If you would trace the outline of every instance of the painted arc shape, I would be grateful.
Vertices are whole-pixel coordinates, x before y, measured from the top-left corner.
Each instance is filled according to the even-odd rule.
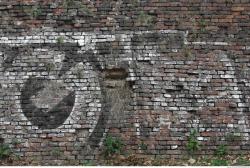
[[[42,132],[55,131],[75,132],[75,137],[81,138],[81,146],[89,145],[92,149],[96,148],[102,139],[108,123],[109,107],[105,101],[106,94],[101,74],[102,70],[100,63],[91,49],[83,53],[78,53],[81,49],[77,44],[65,43],[63,44],[45,44],[41,46],[40,44],[33,44],[22,46],[18,46],[0,45],[0,49],[4,56],[2,62],[3,72],[7,72],[12,71],[21,72],[21,75],[25,74],[25,78],[17,74],[14,79],[11,74],[5,77],[7,82],[11,81],[15,82],[16,77],[23,81],[15,85],[18,89],[18,96],[12,98],[19,103],[11,111],[22,110],[18,115],[18,121],[24,122],[22,131],[30,130],[33,135],[34,129]],[[54,69],[55,74],[42,75],[43,72],[47,73],[54,72],[48,70],[46,64],[51,61],[54,63]],[[33,63],[42,62],[34,69],[26,64],[19,65],[19,62],[23,63],[26,61]],[[91,109],[88,105],[88,101],[92,102],[99,108]],[[82,137],[83,135],[82,130],[92,130],[86,137]],[[81,80],[85,80],[88,76],[88,81],[79,83],[81,85],[74,85]],[[47,57],[36,59],[39,55]],[[57,90],[55,94],[53,90],[54,85]],[[55,55],[61,55],[59,60]],[[32,126],[31,130],[25,128]],[[18,70],[17,66],[23,67]],[[78,74],[80,68],[82,73]],[[7,103],[12,103],[11,99]]]
[[[69,116],[73,108],[75,100],[75,92],[73,91],[69,91],[69,93],[64,97],[54,106],[50,109],[45,107],[37,107],[32,100],[34,98],[31,98],[35,96],[39,93],[38,92],[43,90],[46,89],[45,82],[49,83],[52,82],[48,79],[45,79],[41,77],[30,77],[25,83],[23,88],[21,92],[21,106],[24,114],[27,118],[32,124],[33,125],[37,126],[41,129],[53,129],[58,127],[64,123],[65,121]],[[66,89],[64,88],[60,88],[64,90]]]

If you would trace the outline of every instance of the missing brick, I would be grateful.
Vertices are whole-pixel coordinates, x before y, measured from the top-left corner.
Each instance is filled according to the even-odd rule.
[[[111,68],[113,69],[108,69],[104,70],[105,78],[108,79],[126,79],[128,75],[127,71],[123,68]]]

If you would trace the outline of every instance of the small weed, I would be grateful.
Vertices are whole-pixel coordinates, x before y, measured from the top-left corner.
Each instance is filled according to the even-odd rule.
[[[250,160],[248,160],[242,157],[240,157],[237,161],[236,165],[245,166],[250,166]]]
[[[147,146],[144,142],[142,142],[139,144],[139,148],[142,150],[147,150],[148,147]]]
[[[64,0],[63,3],[63,7],[66,8],[72,8],[79,9],[79,11],[85,13],[87,15],[93,16],[94,15],[92,11],[84,4],[83,3],[82,1],[70,0]]]
[[[54,148],[53,150],[52,148],[51,155],[56,156],[61,156],[62,154],[62,150],[58,148]]]
[[[75,0],[64,0],[63,2],[63,6],[66,8],[72,8],[76,6],[75,4]]]
[[[206,31],[207,21],[206,23],[205,19],[201,19],[198,23],[200,28],[201,33],[205,33]]]
[[[79,11],[80,11],[86,14],[86,15],[93,16],[94,14],[87,6],[81,3],[80,5],[79,3]]]
[[[21,158],[20,154],[13,154],[13,158],[16,160],[21,160]]]
[[[130,5],[131,3],[132,7],[135,7],[139,5],[140,1],[138,0],[131,0]]]
[[[116,154],[120,154],[122,150],[123,144],[123,143],[120,139],[109,136],[108,135],[104,142],[105,149],[104,154],[105,152],[105,156],[110,156]]]
[[[47,71],[49,72],[53,70],[54,70],[55,66],[53,63],[45,63],[45,65],[44,65]]]
[[[146,12],[141,11],[139,14],[139,15],[137,19],[137,23],[142,26],[152,26],[153,25],[154,17],[150,15],[145,13]]]
[[[1,144],[0,147],[0,159],[4,159],[10,156],[12,152],[9,146],[5,144]]]
[[[200,36],[198,32],[194,31],[190,33],[190,37],[192,40],[196,40],[200,38]]]
[[[199,160],[198,164],[199,166],[199,162],[201,165],[208,165],[206,164],[210,163],[211,160],[210,159],[208,156],[201,156],[203,157]]]
[[[35,18],[36,18],[42,14],[42,11],[40,7],[38,6],[36,6],[32,8],[32,17]]]
[[[197,137],[197,131],[195,130],[191,130],[190,134],[188,138],[188,141],[186,146],[188,151],[190,154],[194,154],[194,152],[199,150],[200,149],[200,145],[196,137]]]
[[[64,37],[58,37],[56,40],[57,43],[60,44],[64,43]]]
[[[216,149],[215,154],[216,156],[221,157],[226,155],[228,151],[227,152],[227,147],[225,145],[221,145]]]
[[[27,6],[23,8],[24,12],[29,16],[32,18],[36,18],[42,14],[42,10],[40,6],[36,5],[37,6]]]
[[[228,161],[227,160],[219,159],[214,159],[212,160],[211,161],[211,166],[228,166]]]
[[[12,144],[15,146],[21,144],[21,143],[18,139],[14,138],[13,140],[12,138]]]
[[[83,166],[95,166],[95,165],[91,160],[87,160],[83,162]]]

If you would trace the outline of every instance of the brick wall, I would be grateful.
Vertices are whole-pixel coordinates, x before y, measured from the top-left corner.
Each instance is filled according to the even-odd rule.
[[[201,145],[201,149],[197,154],[210,155],[221,144],[227,145],[231,154],[243,153],[249,151],[249,103],[250,83],[249,74],[250,70],[249,61],[250,46],[249,35],[250,20],[249,16],[250,8],[250,0],[206,0],[174,1],[160,0],[76,1],[69,0],[53,1],[12,0],[0,2],[0,134],[1,139],[6,143],[11,145],[15,153],[25,158],[30,158],[45,163],[65,164],[92,159],[98,159],[102,152],[104,139],[108,134],[121,138],[126,145],[124,151],[146,156],[168,158],[172,157],[179,158],[187,153],[186,146],[191,130],[197,130],[197,139]]]

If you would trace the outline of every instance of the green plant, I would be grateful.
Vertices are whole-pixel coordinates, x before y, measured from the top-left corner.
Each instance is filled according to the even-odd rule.
[[[73,0],[64,0],[63,2],[63,6],[66,8],[71,8],[76,6],[75,3],[77,1]]]
[[[197,137],[197,131],[195,130],[191,130],[190,134],[188,138],[188,141],[186,146],[188,151],[190,154],[194,154],[194,152],[199,150],[200,149],[200,145],[196,137]]]
[[[137,19],[137,23],[140,25],[145,26],[149,26],[153,25],[154,17],[148,14],[147,14],[143,11],[142,10],[139,14],[138,18]]]
[[[34,6],[32,9],[32,16],[33,18],[37,18],[38,16],[42,14],[42,11],[40,7],[38,6]]]
[[[20,144],[21,143],[17,138],[13,138],[15,139],[12,139],[12,144],[15,146]]]
[[[80,11],[86,14],[87,15],[93,16],[94,14],[87,6],[81,3],[80,5],[79,3],[79,11]]]
[[[36,5],[37,6],[26,6],[23,8],[24,12],[25,13],[32,18],[36,18],[40,15],[42,14],[42,10],[40,6]]]
[[[227,147],[224,145],[218,145],[220,146],[216,149],[215,154],[216,156],[221,157],[226,155],[228,151],[227,152]]]
[[[228,166],[228,161],[223,159],[215,159],[211,160],[211,166]]]
[[[200,160],[199,158],[198,161],[196,162],[197,164],[197,166],[204,166],[211,162],[211,160],[208,156],[204,155],[206,156],[201,156]]]
[[[95,166],[95,165],[91,160],[87,160],[83,162],[83,166]]]
[[[56,40],[57,43],[60,44],[64,43],[64,37],[60,36],[62,37],[58,37]]]
[[[147,146],[144,142],[142,142],[139,144],[139,148],[142,150],[147,150],[148,147]]]
[[[240,157],[237,161],[235,165],[248,166],[250,166],[250,160],[248,160],[242,157]]]
[[[21,160],[21,158],[20,154],[13,154],[13,158],[16,160]]]
[[[53,148],[51,151],[51,155],[56,156],[61,156],[62,154],[62,150],[59,148]]]
[[[118,138],[116,138],[109,136],[108,135],[104,142],[105,150],[104,149],[105,156],[110,156],[116,154],[120,154],[122,150],[123,144],[123,142]]]
[[[94,14],[85,4],[84,5],[82,1],[70,0],[64,0],[63,3],[63,7],[66,8],[72,8],[79,9],[77,10],[86,14],[86,15],[93,16]]]
[[[200,38],[200,36],[198,32],[197,31],[193,31],[190,33],[190,37],[192,40],[196,40]]]
[[[6,158],[10,156],[12,152],[9,146],[10,145],[2,144],[0,146],[0,159],[2,159]]]
[[[140,1],[138,0],[131,0],[130,3],[132,6],[133,7],[135,7],[139,5]]]
[[[53,70],[54,70],[55,66],[53,63],[45,63],[44,65],[47,71],[49,72]]]
[[[207,24],[208,23],[204,20],[206,19],[200,19],[200,21],[198,22],[200,29],[201,33],[205,33]]]

